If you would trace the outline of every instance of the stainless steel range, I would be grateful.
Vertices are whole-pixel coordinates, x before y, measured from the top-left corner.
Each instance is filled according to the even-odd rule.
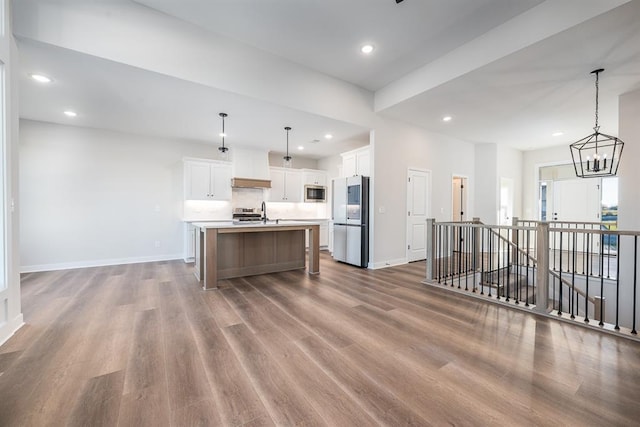
[[[232,213],[233,223],[257,223],[262,221],[262,215],[259,209],[255,208],[234,208]]]

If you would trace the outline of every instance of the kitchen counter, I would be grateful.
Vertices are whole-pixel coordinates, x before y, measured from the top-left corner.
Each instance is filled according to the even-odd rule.
[[[312,274],[319,274],[319,223],[305,220],[291,221],[272,220],[265,223],[206,222],[194,222],[193,225],[196,229],[196,266],[195,276],[200,280],[204,280],[203,289],[216,289],[218,280],[223,279],[305,268],[306,256],[305,231],[309,235],[309,262],[308,271]]]

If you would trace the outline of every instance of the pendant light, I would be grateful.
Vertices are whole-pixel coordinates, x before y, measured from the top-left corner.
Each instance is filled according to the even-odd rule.
[[[225,161],[228,157],[228,152],[229,148],[225,146],[225,136],[226,138],[225,129],[225,119],[228,115],[227,114],[222,112],[223,113],[219,113],[219,115],[222,119],[222,133],[221,131],[220,135],[222,138],[222,146],[218,147],[218,149],[221,154],[221,156]]]
[[[595,120],[594,133],[570,145],[571,154],[576,174],[576,176],[582,178],[595,177],[616,176],[624,144],[619,138],[598,132],[600,128],[598,121],[599,83],[599,75],[605,69],[598,69],[591,72],[591,74],[595,74],[595,86],[596,90],[595,103]]]
[[[283,158],[284,162],[283,161],[283,166],[289,168],[292,166],[292,158],[289,154],[289,132],[292,128],[288,126],[283,129],[286,131],[286,154]]]

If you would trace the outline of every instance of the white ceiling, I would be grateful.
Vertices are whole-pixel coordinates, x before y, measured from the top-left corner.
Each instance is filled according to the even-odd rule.
[[[225,120],[225,145],[264,148],[277,152],[286,150],[286,134],[283,128],[290,125],[290,150],[296,155],[313,158],[320,158],[368,143],[368,130],[355,125],[287,108],[213,88],[69,50],[20,39],[19,44],[21,64],[21,88],[20,118],[114,130],[137,134],[209,142],[219,146],[222,123],[219,113],[224,112],[229,115]],[[28,76],[36,71],[55,78],[52,84],[40,84]],[[77,111],[79,116],[72,118],[66,117],[63,113],[66,109]],[[324,137],[328,133],[334,137],[329,140]],[[298,151],[298,146],[304,146],[304,151]]]
[[[36,5],[76,7],[80,16],[98,2],[105,11],[117,4],[135,5],[135,17],[162,12],[165,19],[191,27],[206,47],[208,34],[231,40],[230,46],[246,45],[284,64],[296,63],[304,68],[336,78],[372,92],[384,90],[422,68],[458,53],[492,32],[501,29],[505,43],[523,38],[525,31],[506,24],[541,5],[560,10],[576,0],[406,0],[397,5],[394,0],[305,1],[295,0],[94,0],[88,3],[75,0],[23,0],[15,5],[36,23],[41,12]],[[623,0],[582,0],[586,8],[608,4],[614,9],[574,26],[559,30],[496,60],[486,59],[484,63],[380,109],[379,113],[443,134],[474,142],[493,142],[526,149],[569,143],[588,134],[593,126],[594,88],[590,71],[601,66],[607,69],[601,76],[601,131],[617,134],[617,96],[640,87],[640,0],[633,0],[616,8]],[[292,125],[291,146],[305,145],[304,156],[318,158],[347,150],[368,141],[368,128],[289,107],[286,102],[268,102],[259,96],[187,80],[87,54],[83,49],[42,43],[46,34],[18,29],[21,68],[20,113],[23,118],[219,144],[220,120],[217,113],[227,111],[227,143],[283,151],[285,125]],[[36,71],[53,76],[54,84],[43,86],[26,77]],[[127,48],[127,42],[113,39],[113,46],[106,44],[112,59]],[[476,56],[490,58],[501,47],[484,44]],[[358,47],[368,41],[377,47],[369,58],[360,54]],[[66,108],[78,109],[80,116],[71,120],[60,113]],[[539,27],[562,20],[550,15]],[[455,119],[445,124],[440,118],[449,113]],[[59,27],[71,35],[70,21]],[[330,142],[322,137],[327,131],[335,136]],[[561,138],[550,137],[556,131],[565,132]],[[96,34],[106,29],[96,27]]]
[[[565,141],[572,142],[590,134],[594,125],[595,95],[595,78],[590,72],[599,68],[606,68],[600,75],[599,120],[602,132],[618,134],[618,95],[640,88],[640,1],[634,1],[478,69],[385,110],[384,114],[436,131],[474,142],[497,142],[526,150],[561,144]],[[440,119],[445,115],[452,115],[454,119],[446,124]],[[563,136],[551,137],[554,132],[564,132]]]
[[[134,0],[140,3],[204,28],[370,90],[375,91],[402,76],[475,38],[543,1],[539,0],[409,0],[398,4],[393,0],[334,0],[310,1],[288,0],[251,1],[207,0]],[[368,43],[375,45],[375,55],[365,56],[359,52],[360,46]]]

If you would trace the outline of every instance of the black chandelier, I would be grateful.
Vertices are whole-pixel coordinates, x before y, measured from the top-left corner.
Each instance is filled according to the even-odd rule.
[[[284,167],[291,167],[292,159],[292,158],[289,154],[289,132],[292,128],[288,126],[283,129],[286,131],[286,155],[283,157],[284,161]]]
[[[619,138],[599,132],[600,127],[598,123],[599,81],[599,74],[605,69],[598,69],[590,72],[596,76],[595,83],[596,90],[595,105],[595,120],[594,133],[570,145],[571,154],[577,178],[578,177],[584,178],[593,177],[616,176],[624,144]]]
[[[226,154],[229,149],[228,147],[225,147],[225,135],[226,137],[225,130],[225,119],[228,115],[225,113],[219,113],[219,115],[222,119],[222,133],[221,131],[220,135],[222,138],[222,146],[218,147],[218,150],[224,155],[222,156],[226,155]]]

